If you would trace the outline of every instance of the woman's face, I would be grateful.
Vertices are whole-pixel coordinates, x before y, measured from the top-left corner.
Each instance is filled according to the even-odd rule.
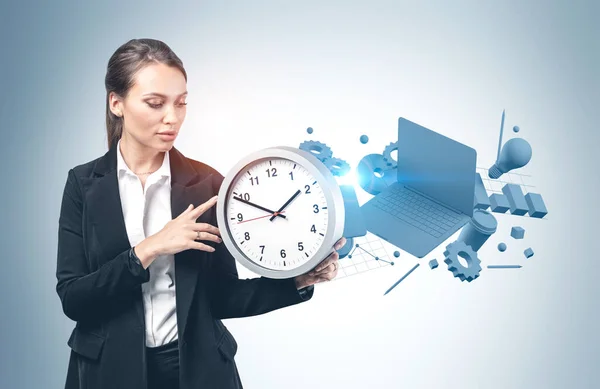
[[[124,121],[122,138],[127,138],[127,142],[133,141],[143,146],[162,151],[167,151],[171,149],[186,115],[186,100],[187,94],[185,78],[179,69],[161,64],[152,64],[141,69],[135,76],[135,82],[125,99],[121,100],[111,93],[111,111],[118,116],[122,116]]]

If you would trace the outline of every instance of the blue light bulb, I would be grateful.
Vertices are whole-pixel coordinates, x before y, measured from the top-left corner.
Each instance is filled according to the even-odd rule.
[[[489,170],[488,174],[490,178],[496,179],[511,170],[525,166],[530,160],[532,156],[532,149],[529,143],[525,140],[521,138],[513,138],[506,142],[502,148],[499,158]]]

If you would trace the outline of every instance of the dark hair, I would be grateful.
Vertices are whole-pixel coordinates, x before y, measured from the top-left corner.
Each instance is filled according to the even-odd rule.
[[[183,74],[187,82],[187,74],[180,59],[171,49],[168,45],[161,41],[153,39],[132,39],[118,48],[109,59],[105,78],[106,98],[106,124],[108,147],[110,148],[115,145],[122,135],[123,125],[123,118],[113,114],[109,107],[109,96],[111,92],[115,92],[120,97],[125,98],[134,83],[134,77],[136,73],[146,66],[152,63],[161,63],[169,66],[178,68]]]

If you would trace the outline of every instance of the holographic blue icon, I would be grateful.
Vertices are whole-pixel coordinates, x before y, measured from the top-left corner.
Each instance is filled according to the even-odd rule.
[[[488,174],[491,179],[496,179],[502,176],[503,174],[515,169],[523,167],[531,160],[532,154],[532,149],[529,143],[525,140],[521,138],[513,138],[506,142],[502,148],[502,150],[496,162],[489,170]]]
[[[360,138],[360,142],[363,144],[367,144],[369,140],[369,137],[366,135],[361,135]]]
[[[467,225],[462,230],[457,240],[462,242],[471,247],[473,251],[477,252],[490,236],[496,232],[497,226],[497,220],[490,212],[483,210],[475,210],[471,219]]]
[[[508,246],[504,243],[502,242],[498,244],[498,249],[501,253],[502,252],[506,251],[507,247]]]
[[[311,153],[316,157],[323,162],[327,159],[332,157],[333,153],[331,149],[326,144],[316,141],[308,140],[300,144],[299,148],[302,150],[307,151]]]
[[[353,238],[349,237],[349,239],[347,236],[345,245],[337,251],[339,255],[340,260],[341,259],[347,256],[353,248],[354,246],[354,242]]]
[[[418,263],[412,268],[403,276],[390,287],[384,294],[384,296],[386,295],[392,290],[409,275],[418,267],[419,267],[419,263]]]
[[[448,266],[448,270],[452,272],[454,276],[458,278],[462,281],[466,281],[470,282],[479,277],[481,270],[481,261],[478,257],[476,252],[468,245],[461,241],[456,241],[456,242],[449,244],[444,252],[445,259],[444,261]],[[465,266],[461,263],[459,258],[461,258],[468,264]]]
[[[514,239],[521,240],[519,239],[524,239],[525,230],[521,227],[517,226],[513,226],[511,230],[511,235]]]
[[[479,173],[476,173],[475,178],[475,189],[474,204],[474,208],[476,209],[487,210],[490,206],[490,201],[488,195],[481,177]]]
[[[307,129],[307,133],[310,134],[314,133],[313,132],[313,128],[312,127],[308,127]]]
[[[490,196],[490,205],[492,212],[499,213],[504,213],[510,209],[510,204],[506,196],[502,194],[495,193]]]
[[[514,132],[517,133],[521,130],[520,129],[519,126],[514,126],[513,129]]]
[[[548,212],[544,202],[541,195],[536,193],[530,193],[525,194],[525,199],[527,203],[529,210],[528,212],[530,217],[539,218],[543,218]]]
[[[367,230],[403,250],[419,258],[423,257],[467,223],[473,214],[476,166],[476,150],[403,118],[398,119],[398,154],[396,182],[366,203],[361,207],[367,226]]]
[[[345,221],[343,235],[344,237],[349,238],[357,237],[366,235],[367,231],[366,226],[354,188],[352,185],[341,185],[340,187],[344,203],[345,215]]]
[[[393,158],[392,154],[393,152],[398,150],[398,142],[392,142],[384,148],[383,154],[384,160],[389,168],[396,168],[397,166],[397,160]]]
[[[435,259],[433,259],[429,261],[429,265],[432,270],[438,267],[439,265],[438,261]]]
[[[377,257],[365,249],[357,243],[349,254],[348,253],[348,258],[352,258],[353,254],[356,249],[360,249],[361,250],[365,253],[373,258],[373,259],[377,261],[381,261],[389,264],[393,266],[395,263],[392,261],[387,261],[378,257]]]
[[[340,177],[350,172],[351,168],[349,164],[344,160],[335,157],[331,157],[324,160],[323,162],[334,176]]]
[[[399,256],[400,258],[400,252],[398,251],[394,251],[393,253],[394,257],[398,258]]]
[[[524,255],[525,255],[527,259],[531,258],[534,254],[533,250],[530,248],[529,248],[524,251]]]
[[[519,185],[513,184],[506,184],[502,189],[502,190],[509,202],[510,206],[510,210],[511,214],[521,216],[526,214],[529,210],[526,200],[521,189]]]
[[[362,158],[357,167],[356,170],[360,187],[368,193],[374,195],[378,194],[389,186],[396,182],[397,174],[397,169],[389,169],[381,154],[369,154]]]

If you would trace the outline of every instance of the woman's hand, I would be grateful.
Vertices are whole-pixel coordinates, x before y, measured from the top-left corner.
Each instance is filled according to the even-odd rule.
[[[168,254],[175,254],[188,249],[195,249],[210,252],[214,252],[215,248],[196,240],[206,240],[221,243],[220,232],[218,228],[206,223],[197,223],[196,219],[217,203],[217,195],[194,209],[192,204],[178,216],[167,223],[159,232],[146,238],[135,247],[134,251],[146,269],[157,256]]]
[[[329,281],[335,278],[337,275],[339,264],[339,254],[336,252],[346,244],[346,240],[343,236],[334,246],[334,251],[325,259],[311,271],[305,274],[296,277],[295,279],[297,290],[320,282]]]

